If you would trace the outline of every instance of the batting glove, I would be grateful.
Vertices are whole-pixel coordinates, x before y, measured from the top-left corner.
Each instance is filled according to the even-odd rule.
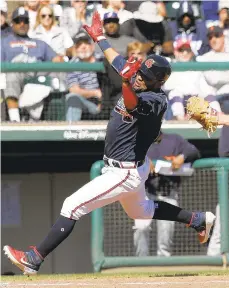
[[[87,26],[88,25],[83,25],[83,27],[87,32],[93,40],[95,42],[97,42],[101,40],[106,39],[104,35],[103,34],[103,27],[101,19],[99,14],[96,10],[93,15],[91,27]]]
[[[140,68],[141,66],[142,60],[138,60],[131,56],[127,61],[124,67],[123,66],[123,70],[119,73],[120,75],[123,79],[125,82],[125,80],[128,81],[135,75]]]

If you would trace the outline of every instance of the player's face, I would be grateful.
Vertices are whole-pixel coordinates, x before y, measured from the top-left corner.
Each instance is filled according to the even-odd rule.
[[[132,56],[139,60],[140,60],[144,61],[147,57],[147,54],[139,49],[135,49],[137,50],[133,50],[128,53],[128,57],[131,57]]]
[[[224,35],[216,34],[216,33],[212,35],[209,35],[209,43],[211,48],[216,52],[223,52],[224,50]]]
[[[147,77],[146,77],[140,70],[137,74],[135,81],[133,84],[133,87],[135,91],[144,91],[146,90],[155,88],[155,84],[154,80],[152,80]]]
[[[15,33],[21,36],[23,36],[27,35],[29,28],[29,20],[30,19],[26,18],[19,17],[15,19],[14,18],[12,28]]]

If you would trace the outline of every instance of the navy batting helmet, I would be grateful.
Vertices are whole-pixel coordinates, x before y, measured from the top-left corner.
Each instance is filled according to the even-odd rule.
[[[171,74],[171,67],[168,61],[164,57],[157,55],[152,54],[147,57],[147,58],[142,64],[139,70],[149,79],[153,81],[160,83],[162,85],[164,84]]]

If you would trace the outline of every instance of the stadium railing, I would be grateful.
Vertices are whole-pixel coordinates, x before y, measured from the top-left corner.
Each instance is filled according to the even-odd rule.
[[[152,225],[152,229],[150,237],[151,246],[150,251],[152,256],[144,257],[136,257],[134,252],[133,237],[133,220],[128,218],[119,203],[111,204],[103,208],[98,209],[92,212],[92,235],[91,240],[93,268],[96,273],[104,269],[123,267],[150,266],[184,266],[192,265],[199,266],[204,265],[221,266],[225,267],[229,265],[229,158],[209,158],[195,161],[193,165],[195,169],[193,176],[189,177],[182,177],[182,181],[181,190],[179,194],[179,205],[187,209],[204,211],[209,210],[214,212],[218,202],[220,206],[221,240],[221,255],[215,256],[206,256],[207,244],[200,245],[195,232],[193,229],[186,229],[180,224],[176,224],[173,249],[173,253],[171,257],[159,257],[155,256],[156,246],[156,229],[154,221]],[[97,161],[92,165],[90,173],[91,179],[99,176],[104,165],[103,161]]]

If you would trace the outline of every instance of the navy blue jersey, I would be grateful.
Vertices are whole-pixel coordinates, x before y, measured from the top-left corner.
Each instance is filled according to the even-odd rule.
[[[122,97],[119,100],[111,113],[110,120],[107,127],[107,132],[105,142],[105,155],[110,158],[120,161],[137,161],[144,160],[149,146],[155,141],[159,134],[161,127],[163,116],[167,108],[167,101],[165,93],[160,88],[159,90],[136,93],[139,98],[138,106],[132,111],[127,111]]]

